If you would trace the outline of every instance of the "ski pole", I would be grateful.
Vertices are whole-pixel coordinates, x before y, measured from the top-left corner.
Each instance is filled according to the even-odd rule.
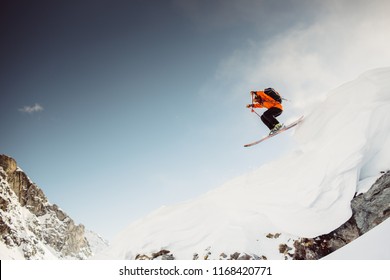
[[[252,107],[252,112],[254,112],[261,120],[261,117]]]
[[[251,108],[251,112],[254,112],[261,120],[261,116],[255,111],[253,107],[254,99],[254,93],[252,90],[251,95],[251,100],[252,98],[251,102],[252,101],[251,103],[252,107]]]

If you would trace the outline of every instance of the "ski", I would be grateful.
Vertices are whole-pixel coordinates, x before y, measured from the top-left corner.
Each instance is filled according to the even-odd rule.
[[[297,125],[302,121],[303,121],[304,117],[305,116],[301,116],[300,118],[293,122],[283,127],[275,133],[270,135],[268,135],[257,141],[247,144],[244,145],[244,147],[249,147],[260,143],[281,133]]]

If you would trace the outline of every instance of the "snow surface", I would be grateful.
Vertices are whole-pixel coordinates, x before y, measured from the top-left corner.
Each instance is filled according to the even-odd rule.
[[[149,254],[164,249],[170,250],[177,259],[192,259],[195,252],[201,258],[218,259],[221,253],[229,254],[240,252],[265,256],[269,259],[284,259],[277,246],[282,243],[290,244],[294,237],[313,237],[333,231],[351,217],[350,202],[356,192],[364,192],[374,180],[380,176],[380,171],[390,169],[390,68],[382,68],[366,72],[355,80],[347,83],[331,91],[325,100],[313,107],[312,111],[305,116],[305,121],[295,128],[294,138],[296,142],[295,150],[281,158],[261,167],[254,171],[234,179],[198,198],[175,205],[160,208],[144,218],[131,224],[115,238],[108,250],[97,257],[101,259],[133,259],[138,254]],[[262,149],[267,149],[267,142],[250,148],[261,157]],[[266,238],[267,233],[281,233],[280,238]],[[277,137],[290,137],[288,133]]]

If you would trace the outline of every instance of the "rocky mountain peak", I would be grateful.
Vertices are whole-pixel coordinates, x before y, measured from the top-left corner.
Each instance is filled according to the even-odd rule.
[[[17,167],[17,165],[16,161],[12,158],[8,156],[4,155],[0,155],[0,165],[3,169],[3,170],[7,175],[12,174],[16,171]]]
[[[35,259],[57,258],[64,259],[86,259],[90,257],[94,254],[94,250],[90,245],[89,238],[95,238],[92,243],[104,244],[98,247],[103,247],[108,244],[96,234],[88,234],[88,238],[86,236],[86,230],[83,224],[78,225],[62,210],[56,205],[50,203],[41,189],[34,183],[30,179],[18,166],[14,159],[5,155],[0,155],[0,236],[1,240],[10,251],[13,251],[12,255],[16,258]]]

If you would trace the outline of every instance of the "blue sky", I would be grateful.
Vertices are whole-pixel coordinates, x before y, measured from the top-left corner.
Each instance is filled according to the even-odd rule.
[[[0,13],[1,54],[0,81],[1,100],[0,105],[1,135],[0,152],[15,158],[22,169],[44,190],[50,202],[58,205],[76,221],[110,239],[131,222],[162,206],[187,200],[272,160],[294,146],[289,133],[252,149],[243,148],[243,144],[255,140],[267,132],[257,117],[246,109],[250,90],[272,86],[292,101],[285,103],[285,111],[280,118],[283,122],[309,112],[313,106],[326,92],[370,68],[389,66],[390,61],[388,32],[389,20],[385,12],[390,6],[384,1],[355,1],[352,7],[349,1],[198,1],[194,0],[132,1],[83,1],[3,1]]]

